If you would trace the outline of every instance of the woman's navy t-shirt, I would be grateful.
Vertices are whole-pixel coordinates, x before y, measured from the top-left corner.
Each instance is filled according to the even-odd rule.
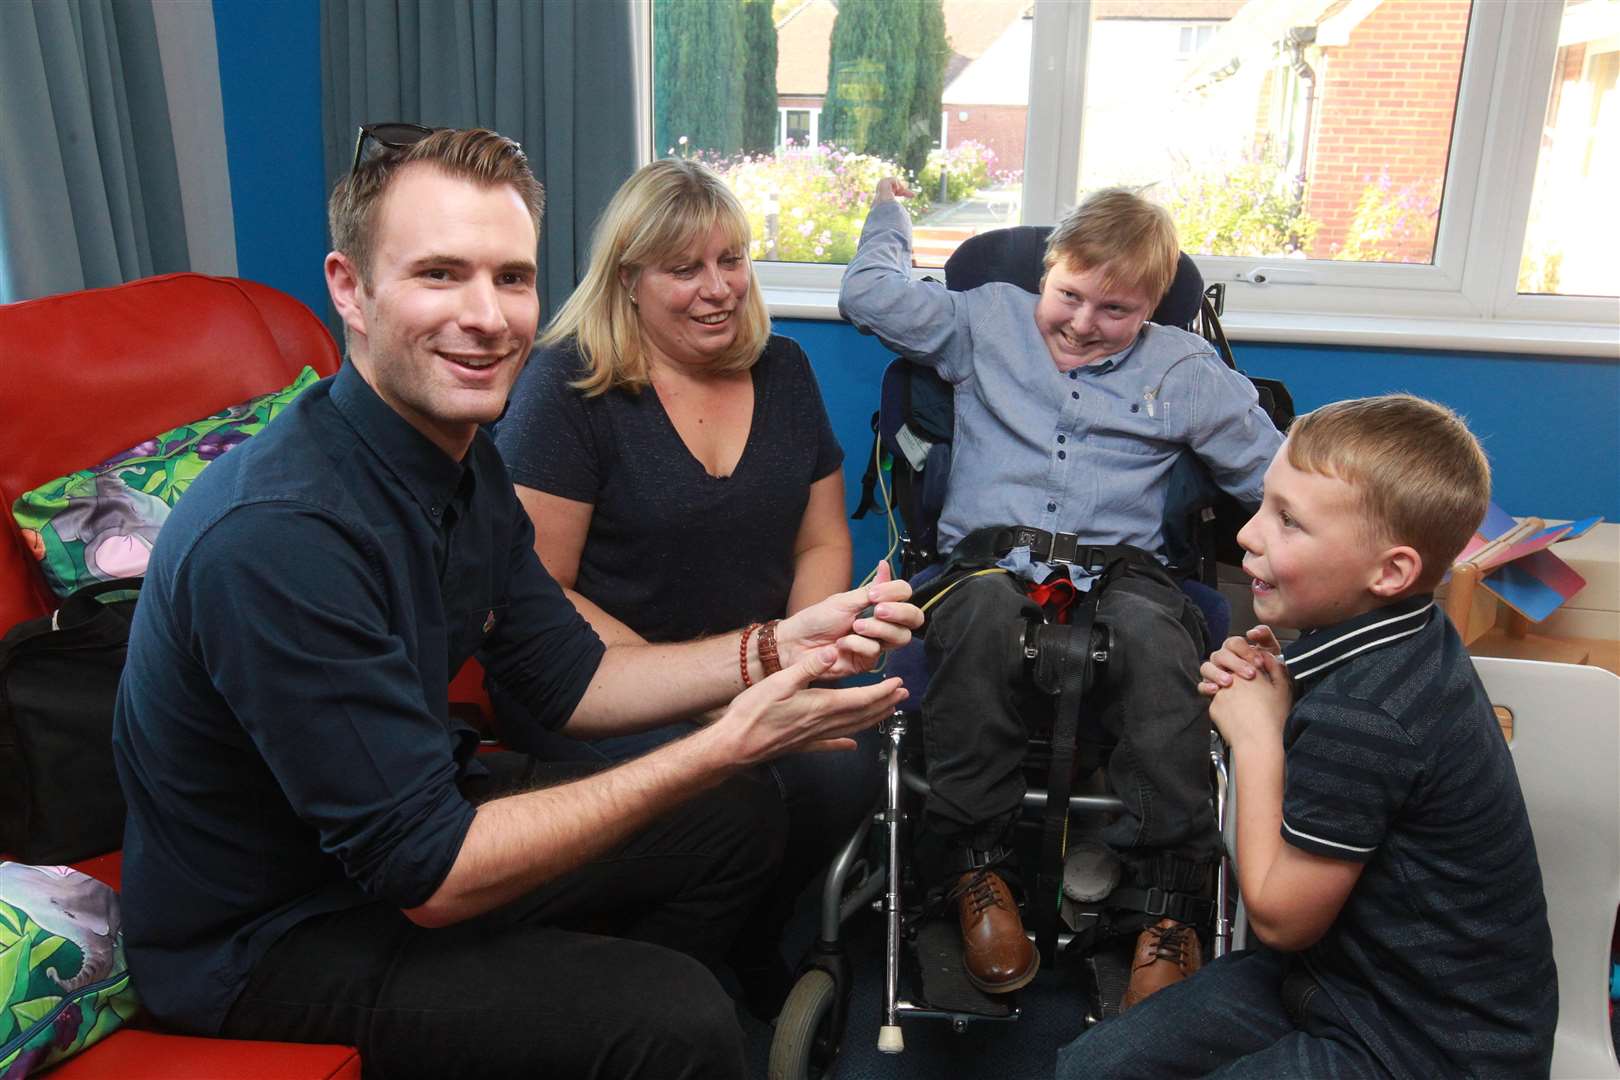
[[[793,580],[793,552],[812,484],[841,467],[843,454],[830,425],[811,366],[802,348],[789,338],[773,335],[752,370],[754,406],[748,439],[731,477],[716,478],[690,453],[651,387],[637,393],[617,388],[591,399],[567,384],[583,374],[584,363],[572,345],[537,352],[515,386],[507,412],[495,429],[496,443],[516,484],[594,506],[574,588],[649,641],[681,641],[784,615]]]

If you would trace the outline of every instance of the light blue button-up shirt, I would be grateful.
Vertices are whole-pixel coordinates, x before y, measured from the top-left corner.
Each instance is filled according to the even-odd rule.
[[[965,535],[985,526],[1016,525],[1077,534],[1085,544],[1131,544],[1164,558],[1164,518],[1170,468],[1186,447],[1204,461],[1220,487],[1251,507],[1260,503],[1263,475],[1283,439],[1259,405],[1253,384],[1225,365],[1202,337],[1148,322],[1128,349],[1065,373],[1057,369],[1034,319],[1038,297],[1012,284],[994,283],[961,293],[910,276],[911,225],[903,206],[889,201],[873,207],[841,286],[840,311],[854,326],[877,335],[894,352],[934,368],[955,387],[952,470],[939,526],[940,549],[948,553]],[[1042,579],[1050,568],[1030,560],[1028,548],[1012,552],[1002,564],[1027,578]]]

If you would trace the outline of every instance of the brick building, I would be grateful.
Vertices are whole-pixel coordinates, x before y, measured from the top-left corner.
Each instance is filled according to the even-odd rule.
[[[1431,262],[1469,16],[1470,0],[1386,0],[1375,5],[1346,5],[1317,24],[1314,46],[1318,111],[1310,137],[1305,186],[1307,213],[1321,224],[1308,254],[1327,259],[1341,253],[1364,196],[1374,208],[1381,201],[1392,207],[1400,225],[1381,241],[1371,237],[1363,242],[1363,255],[1381,255],[1381,261]]]

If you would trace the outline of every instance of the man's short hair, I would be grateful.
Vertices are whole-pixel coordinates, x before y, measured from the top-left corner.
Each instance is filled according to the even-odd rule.
[[[1103,288],[1140,288],[1156,308],[1175,280],[1180,250],[1174,222],[1166,209],[1127,187],[1108,187],[1092,192],[1062,219],[1049,235],[1043,264],[1048,271],[1061,261],[1076,269],[1105,269]]]
[[[402,168],[418,162],[429,162],[447,175],[485,186],[511,185],[526,204],[538,238],[544,203],[544,192],[518,142],[484,129],[441,129],[402,149],[387,149],[366,160],[336,184],[328,202],[328,220],[333,249],[344,254],[354,266],[362,283],[369,282],[375,250],[377,212],[390,183]]]
[[[652,162],[635,172],[617,191],[593,232],[589,265],[581,282],[545,330],[540,342],[551,347],[573,337],[586,365],[586,374],[574,385],[590,397],[618,387],[640,390],[649,380],[639,312],[632,299],[639,276],[646,267],[680,257],[707,238],[717,224],[748,264],[749,294],[737,308],[737,331],[731,346],[711,363],[711,371],[729,372],[749,369],[760,357],[770,333],[770,318],[750,255],[750,225],[741,204],[721,177],[697,161],[671,158]]]
[[[1298,418],[1290,428],[1286,445],[1289,463],[1297,469],[1337,477],[1357,490],[1371,542],[1411,545],[1424,563],[1417,587],[1426,591],[1437,585],[1484,518],[1491,492],[1490,467],[1482,448],[1461,417],[1443,405],[1404,393],[1332,403]]]

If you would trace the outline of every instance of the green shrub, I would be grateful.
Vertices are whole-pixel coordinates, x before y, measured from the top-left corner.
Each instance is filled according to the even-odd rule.
[[[926,198],[944,203],[958,202],[991,185],[998,179],[993,169],[996,158],[993,150],[976,142],[968,141],[946,150],[933,149],[929,152],[926,165],[918,177],[918,189]],[[940,194],[942,173],[944,177],[944,194]]]
[[[1375,262],[1431,262],[1436,222],[1438,180],[1427,184],[1406,184],[1397,189],[1385,170],[1363,189],[1344,243],[1330,254],[1336,260]]]
[[[724,177],[746,212],[751,230],[751,258],[787,261],[848,263],[852,257],[879,178],[905,175],[899,164],[878,157],[826,146],[809,151],[794,149],[705,161]],[[919,211],[918,200],[910,200],[914,216]]]
[[[1179,176],[1172,181],[1171,192],[1165,202],[1175,222],[1182,249],[1193,254],[1251,256],[1284,255],[1306,250],[1319,225],[1306,214],[1302,193],[1279,161],[1265,154],[1242,160],[1228,170]]]

